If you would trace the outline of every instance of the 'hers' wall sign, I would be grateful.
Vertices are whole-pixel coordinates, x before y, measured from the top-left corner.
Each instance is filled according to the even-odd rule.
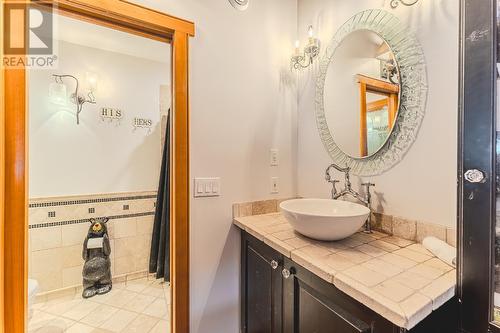
[[[152,119],[147,118],[143,118],[135,117],[133,121],[134,132],[137,128],[144,128],[148,129],[148,134],[151,133],[151,130],[153,126],[153,122]]]

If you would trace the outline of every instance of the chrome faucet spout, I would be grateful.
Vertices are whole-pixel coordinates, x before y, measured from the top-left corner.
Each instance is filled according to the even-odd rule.
[[[372,233],[371,226],[371,197],[370,188],[376,185],[369,182],[361,184],[365,187],[365,192],[366,192],[364,197],[359,193],[352,189],[352,185],[350,179],[350,168],[348,167],[343,168],[335,164],[330,164],[327,168],[325,172],[325,177],[326,181],[332,184],[332,188],[331,195],[332,199],[336,200],[347,195],[349,195],[356,199],[368,208],[370,209],[370,213],[366,222],[364,230],[367,233]],[[344,189],[338,193],[336,185],[339,181],[331,178],[330,171],[332,168],[337,170],[340,172],[344,172],[345,176],[345,180]]]

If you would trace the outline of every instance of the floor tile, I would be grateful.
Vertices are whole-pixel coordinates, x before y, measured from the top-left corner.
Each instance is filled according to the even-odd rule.
[[[163,318],[166,315],[167,311],[167,305],[164,299],[157,299],[144,310],[143,313],[144,314],[155,317],[159,318]]]
[[[147,333],[170,333],[170,324],[168,321],[162,320],[159,322],[158,322],[156,326],[149,332]]]
[[[136,312],[141,313],[151,304],[157,299],[156,297],[147,295],[137,294],[136,296],[125,305],[122,307],[128,310]]]
[[[152,285],[141,292],[141,294],[156,297],[163,297],[164,293],[163,287],[160,287]]]
[[[148,332],[154,328],[158,323],[160,320],[157,318],[144,315],[141,314],[124,329],[121,333],[143,333]],[[166,330],[162,331],[166,333]]]
[[[139,293],[141,292],[150,286],[151,282],[148,281],[144,279],[139,279],[141,280],[136,280],[127,282],[125,285],[125,289],[129,291]]]
[[[138,317],[137,313],[121,309],[117,312],[109,319],[100,326],[101,329],[105,329],[113,332],[118,333],[122,331],[132,322]]]
[[[89,314],[80,320],[81,323],[87,324],[94,327],[98,327],[114,315],[114,314],[120,310],[118,308],[103,304],[101,304],[94,310]]]
[[[40,312],[33,316],[33,317],[29,324],[28,329],[28,333],[54,333],[65,332],[69,327],[75,323],[74,321],[60,317],[55,316],[50,314]]]
[[[74,320],[78,321],[80,320],[89,314],[99,306],[99,304],[97,303],[92,302],[88,300],[83,300],[77,305],[62,314],[64,318],[65,317]]]
[[[79,323],[76,323],[67,330],[66,333],[91,333],[94,331],[94,327],[93,327]]]
[[[54,300],[45,304],[45,306],[41,309],[45,312],[50,313],[56,315],[60,315],[69,310],[73,308],[82,302],[81,300],[61,301]]]
[[[74,333],[129,333],[138,332],[143,333],[154,332],[165,333],[169,332],[170,302],[170,285],[159,280],[145,278],[122,284],[118,287],[115,283],[113,290],[109,293],[88,299],[81,298],[81,290],[71,297],[61,296],[52,298],[47,302],[37,304],[28,328],[28,333],[61,333],[65,332]],[[144,289],[139,293],[130,291]]]
[[[116,307],[121,308],[123,307],[134,299],[138,294],[127,290],[119,290],[119,291],[108,299],[104,301],[105,304]]]

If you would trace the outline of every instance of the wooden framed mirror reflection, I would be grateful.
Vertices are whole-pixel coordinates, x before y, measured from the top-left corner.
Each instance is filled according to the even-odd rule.
[[[2,36],[12,29],[5,18],[7,5],[15,5],[25,9],[20,18],[26,19],[28,9],[32,6],[38,8],[52,8],[59,14],[140,36],[170,43],[172,47],[172,102],[173,110],[170,114],[171,126],[170,191],[176,195],[171,197],[170,227],[171,312],[170,331],[175,332],[189,332],[189,87],[188,83],[189,57],[189,38],[194,36],[194,23],[122,0],[46,0],[34,1],[2,0]],[[27,305],[28,189],[28,161],[27,88],[27,68],[22,64],[15,67],[7,66],[2,61],[0,100],[0,198],[0,324],[0,333],[24,333],[26,329]],[[22,24],[20,35],[26,35],[26,25]],[[3,46],[2,57],[6,53]]]
[[[399,108],[399,95],[400,89],[399,85],[379,79],[357,74],[357,80],[359,84],[360,94],[360,157],[366,157],[372,155],[383,145],[391,133]]]

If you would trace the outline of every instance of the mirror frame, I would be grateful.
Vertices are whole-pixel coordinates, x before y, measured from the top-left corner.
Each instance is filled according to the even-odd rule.
[[[357,13],[340,27],[328,45],[320,62],[317,79],[315,104],[316,108],[316,121],[320,137],[333,162],[341,166],[349,166],[353,174],[361,176],[371,176],[378,175],[388,170],[401,161],[412,145],[416,138],[425,114],[427,99],[427,74],[423,50],[416,36],[395,16],[388,12],[381,9],[372,9]],[[346,154],[336,143],[326,121],[324,99],[324,93],[327,71],[336,51],[344,39],[351,33],[360,30],[369,30],[375,32],[386,41],[392,51],[400,72],[400,100],[398,113],[392,131],[384,145],[374,154],[370,156],[357,158]]]

